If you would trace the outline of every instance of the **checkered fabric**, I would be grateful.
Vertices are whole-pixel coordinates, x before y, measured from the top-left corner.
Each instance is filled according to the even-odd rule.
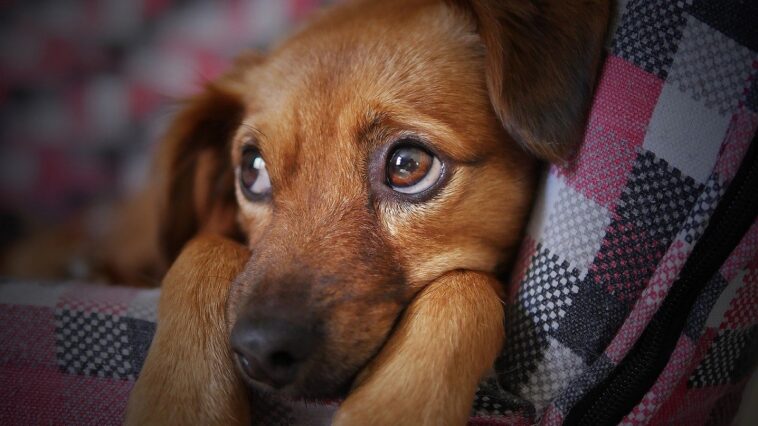
[[[122,423],[128,395],[143,363],[155,330],[156,310],[159,290],[143,290],[72,283],[46,286],[32,283],[2,283],[0,287],[0,399],[0,425],[72,424],[109,425]]]
[[[758,126],[758,6],[757,2],[632,0],[625,3],[603,68],[580,153],[566,165],[552,167],[545,177],[509,289],[506,345],[497,363],[499,387],[484,390],[489,401],[499,398],[501,405],[486,407],[491,414],[519,413],[527,423],[558,424],[589,389],[601,382],[626,356],[664,300],[736,172]],[[630,425],[654,423],[695,424],[728,424],[736,412],[743,389],[758,359],[758,222],[753,225],[697,299],[668,364],[641,401],[621,422]]]
[[[476,394],[470,424],[559,424],[577,401],[607,376],[632,348],[668,293],[740,165],[758,125],[758,4],[738,0],[698,1],[631,0],[625,3],[598,85],[584,141],[576,157],[566,165],[552,167],[545,175],[509,287],[507,313],[507,340],[493,375],[482,382]],[[153,330],[157,292],[75,285],[51,287],[8,283],[0,286],[0,424],[74,423],[79,424],[120,424],[127,395],[142,364]],[[728,424],[738,407],[742,391],[758,357],[758,225],[756,221],[698,296],[667,365],[639,404],[623,419],[622,424]],[[327,424],[336,405],[302,404],[256,397],[260,424]]]

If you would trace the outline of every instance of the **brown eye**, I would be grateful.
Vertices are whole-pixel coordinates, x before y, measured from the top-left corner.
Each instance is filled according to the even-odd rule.
[[[438,158],[422,148],[414,145],[401,145],[392,152],[387,163],[387,179],[388,185],[398,192],[409,194],[414,194],[419,193],[431,187],[438,181],[442,171],[441,163]]]
[[[243,195],[251,201],[258,201],[264,199],[271,194],[271,185],[265,162],[258,149],[247,147],[243,152],[240,166],[238,170],[239,182]]]

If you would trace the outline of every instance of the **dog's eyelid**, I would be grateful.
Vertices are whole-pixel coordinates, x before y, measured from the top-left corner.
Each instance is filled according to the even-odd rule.
[[[249,122],[243,122],[240,124],[240,128],[245,131],[246,132],[244,132],[246,136],[256,137],[257,135],[261,135],[263,134],[260,129],[253,124]]]
[[[265,139],[265,135],[260,129],[249,123],[245,122],[241,123],[236,135],[234,137],[236,144],[244,148],[246,146],[258,147],[261,140]]]
[[[258,149],[259,147],[259,142],[258,138],[255,137],[250,135],[244,135],[239,138],[239,147],[240,145],[242,151],[247,148],[253,148]]]
[[[446,132],[441,133],[421,131],[415,130],[405,130],[392,133],[388,139],[390,145],[395,145],[407,141],[428,151],[446,164],[452,166],[460,165],[467,166],[475,166],[483,162],[487,158],[483,155],[472,152],[465,152],[451,143],[445,141],[453,140],[454,135]]]
[[[458,142],[464,140],[469,136],[459,132],[454,125],[443,120],[417,112],[414,116],[405,117],[392,122],[396,130],[394,139],[404,136],[417,139],[429,150],[443,158],[464,164],[475,160],[479,155],[470,147],[478,145]]]
[[[232,146],[236,147],[232,151],[232,160],[235,164],[239,165],[242,160],[242,158],[247,152],[252,151],[260,152],[260,139],[254,135],[240,129],[232,142]]]
[[[473,161],[478,161],[478,158],[472,158],[471,153],[458,149],[453,145],[443,141],[459,139],[457,133],[448,125],[431,117],[417,114],[412,119],[404,115],[400,117],[387,113],[373,113],[366,114],[369,118],[359,129],[357,133],[358,141],[370,141],[388,146],[394,146],[405,141],[412,143],[428,151],[447,163],[456,163],[467,164]]]
[[[440,143],[438,139],[431,136],[425,133],[417,132],[404,132],[395,136],[392,140],[390,151],[402,145],[409,145],[418,147],[428,152],[433,156],[439,159],[441,163],[448,169],[453,168],[459,165],[467,165],[479,163],[480,159],[462,158],[458,158],[444,149],[444,144]]]

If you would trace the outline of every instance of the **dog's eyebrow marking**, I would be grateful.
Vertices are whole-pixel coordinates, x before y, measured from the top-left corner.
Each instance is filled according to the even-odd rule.
[[[382,112],[378,112],[374,110],[370,110],[364,115],[364,119],[357,127],[356,132],[355,130],[356,139],[360,144],[364,144],[368,143],[369,139],[381,130],[388,117],[386,113]]]
[[[369,108],[355,128],[356,142],[364,147],[370,145],[372,141],[385,139],[391,136],[400,137],[414,135],[423,139],[441,152],[445,153],[457,163],[470,166],[477,166],[482,164],[486,157],[481,153],[460,143],[454,143],[462,139],[455,129],[445,122],[415,110],[402,110],[390,112],[379,111],[375,108]]]

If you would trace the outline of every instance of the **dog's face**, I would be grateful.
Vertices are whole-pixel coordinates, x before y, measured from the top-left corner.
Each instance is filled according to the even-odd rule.
[[[521,146],[548,157],[557,151],[528,139],[537,132],[515,118],[519,107],[514,101],[493,96],[493,79],[500,84],[507,69],[491,64],[492,51],[498,47],[487,44],[487,4],[457,6],[435,1],[381,1],[343,6],[317,20],[266,56],[244,59],[190,108],[189,118],[202,124],[174,126],[173,134],[216,131],[217,144],[230,152],[230,159],[216,158],[213,142],[202,142],[188,170],[195,184],[191,202],[204,228],[229,233],[232,211],[253,255],[235,284],[228,304],[234,344],[243,374],[255,384],[273,387],[293,396],[330,397],[344,393],[357,373],[380,349],[403,309],[421,288],[447,272],[459,269],[491,272],[514,252],[531,200],[537,159]],[[575,125],[567,126],[559,148],[575,140]],[[579,117],[587,105],[578,105]],[[236,204],[229,199],[232,188]]]
[[[534,163],[514,142],[510,142],[492,109],[484,80],[483,53],[476,37],[442,4],[411,9],[407,15],[378,7],[349,19],[333,18],[296,36],[251,71],[246,114],[233,139],[232,154],[240,221],[253,252],[235,298],[237,314],[253,318],[278,317],[294,325],[306,325],[319,335],[308,359],[289,388],[295,392],[332,394],[342,389],[384,342],[401,310],[421,287],[448,271],[459,269],[490,271],[514,246],[530,199]]]

